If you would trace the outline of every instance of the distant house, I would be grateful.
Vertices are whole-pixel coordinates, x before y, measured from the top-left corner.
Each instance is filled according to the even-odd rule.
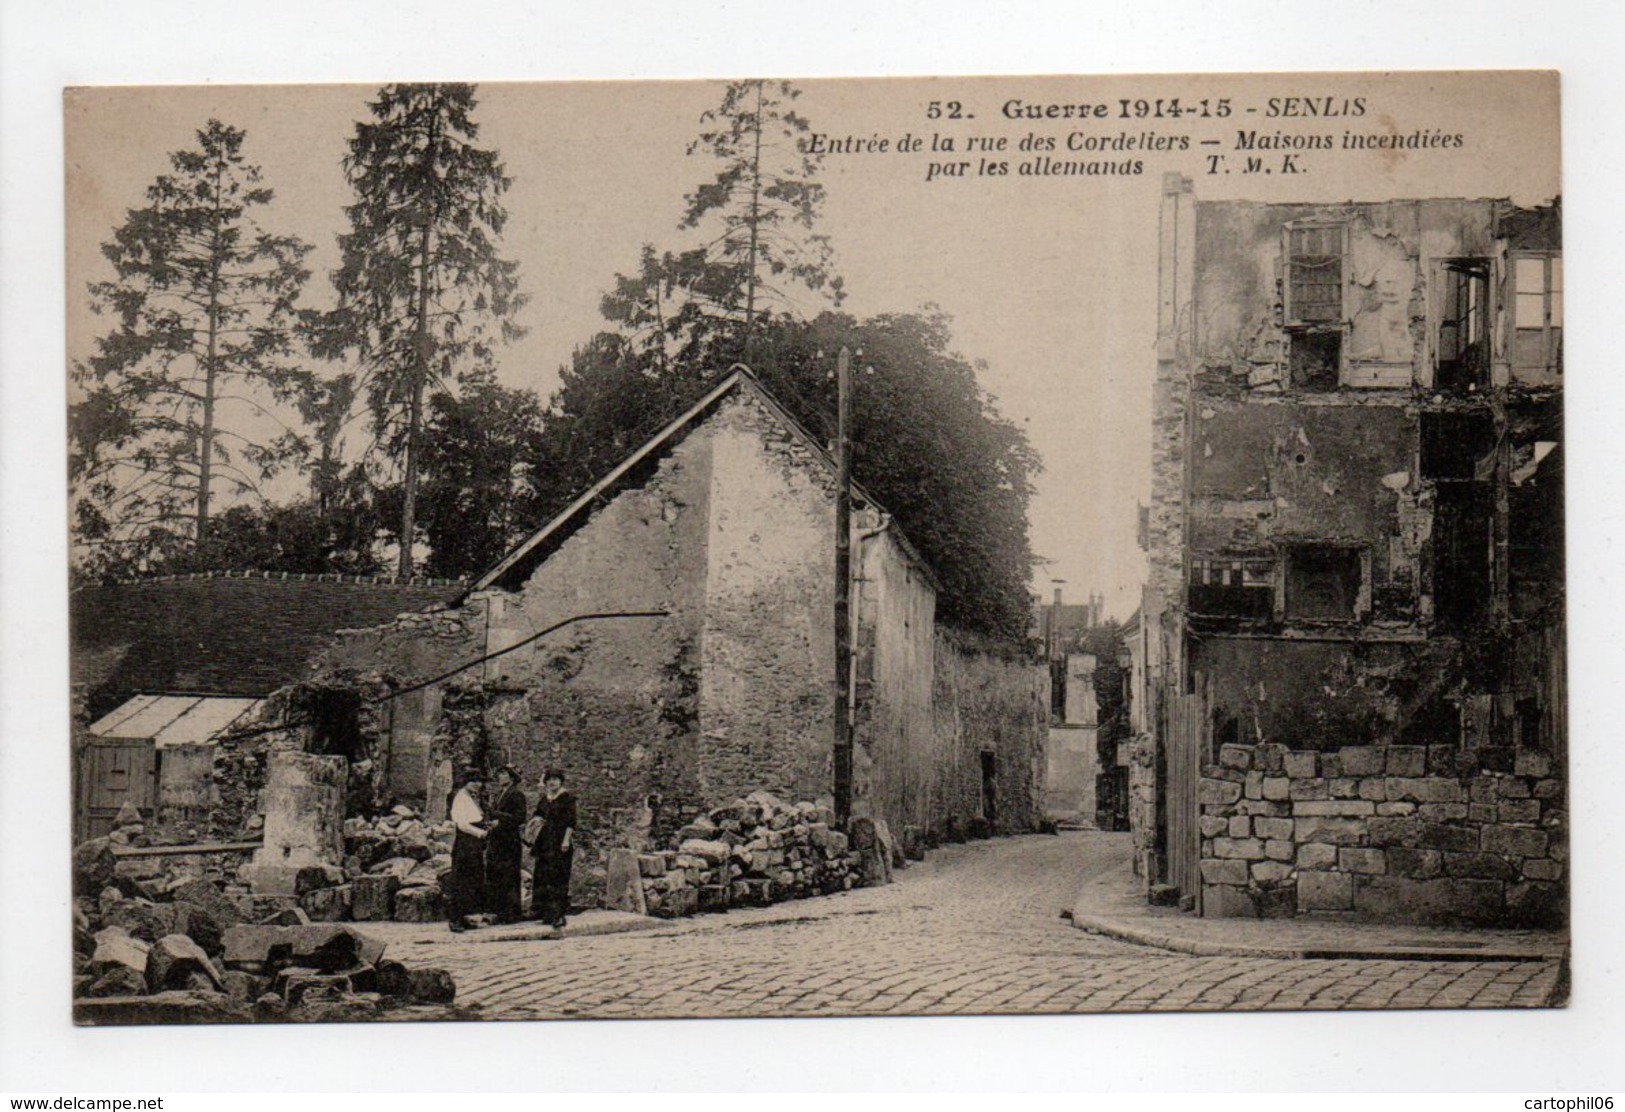
[[[545,766],[563,765],[582,802],[582,840],[589,870],[603,849],[663,837],[698,812],[761,788],[789,799],[816,799],[831,793],[834,709],[835,469],[830,457],[746,371],[736,370],[477,580],[454,608],[341,635],[306,682],[309,689],[357,694],[354,759],[370,762],[385,797],[443,810],[455,763],[514,764],[530,787]],[[935,623],[937,589],[933,574],[881,506],[856,490],[852,529],[854,669],[846,695],[854,710],[854,812],[888,820],[894,831],[1030,830],[1037,822],[1049,688],[1045,671],[1036,661],[973,650]],[[550,628],[580,616],[627,614],[579,621],[544,635]]]
[[[463,589],[451,581],[398,582],[354,576],[218,572],[81,588],[70,596],[71,673],[81,714],[79,832],[98,834],[125,801],[150,814],[166,802],[189,812],[206,811],[213,796],[211,742],[218,734],[254,717],[262,698],[306,675],[311,661],[341,629],[377,625],[401,613],[443,606]]]

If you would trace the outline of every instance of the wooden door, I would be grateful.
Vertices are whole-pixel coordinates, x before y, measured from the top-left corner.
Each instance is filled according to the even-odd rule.
[[[94,738],[82,750],[80,774],[80,821],[83,837],[90,838],[103,836],[111,830],[114,818],[125,803],[133,803],[145,817],[152,817],[157,798],[157,754],[151,739]]]

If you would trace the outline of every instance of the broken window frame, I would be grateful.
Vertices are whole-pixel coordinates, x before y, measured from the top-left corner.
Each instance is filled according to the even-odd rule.
[[[1281,296],[1282,326],[1285,332],[1283,379],[1292,389],[1318,393],[1332,392],[1343,385],[1347,361],[1347,323],[1348,224],[1344,221],[1328,220],[1291,221],[1282,229],[1281,252],[1282,265]],[[1297,346],[1314,338],[1329,338],[1336,339],[1336,363],[1330,374],[1312,382],[1301,381],[1294,371],[1294,352]],[[1335,264],[1335,280],[1319,283],[1321,289],[1335,288],[1335,295],[1311,301],[1301,295],[1307,283],[1299,280],[1308,268],[1330,267]],[[1322,249],[1313,254],[1306,247]],[[1303,240],[1312,237],[1314,241],[1306,245]],[[1335,252],[1327,253],[1326,248],[1335,248]]]
[[[1291,624],[1320,624],[1353,625],[1364,621],[1369,614],[1372,589],[1372,555],[1368,546],[1350,542],[1326,541],[1305,541],[1283,545],[1280,566],[1280,609],[1284,622]],[[1293,583],[1295,565],[1310,552],[1324,554],[1336,552],[1351,555],[1358,567],[1346,613],[1336,615],[1299,613],[1295,611]]]
[[[1346,295],[1346,276],[1348,253],[1348,229],[1345,221],[1314,220],[1289,222],[1283,230],[1283,296],[1284,324],[1289,328],[1311,328],[1341,327],[1347,322]],[[1335,296],[1328,301],[1313,301],[1314,306],[1325,305],[1330,312],[1305,315],[1304,308],[1308,300],[1297,297],[1298,275],[1307,270],[1331,266],[1336,261],[1336,280],[1319,283],[1324,288],[1335,287]],[[1299,251],[1300,237],[1316,236],[1315,247],[1336,246],[1336,253]]]
[[[1492,317],[1491,285],[1492,263],[1486,256],[1436,259],[1433,270],[1435,317],[1431,328],[1433,385],[1438,388],[1471,393],[1488,386],[1491,355]],[[1448,345],[1444,334],[1452,327],[1457,329],[1455,339]],[[1463,343],[1460,334],[1464,325],[1470,337]]]
[[[1562,372],[1563,295],[1562,256],[1560,252],[1517,251],[1508,255],[1504,307],[1506,322],[1506,349],[1508,365],[1515,379],[1520,373],[1556,376]],[[1523,358],[1525,345],[1519,339],[1530,334],[1538,337],[1539,360]],[[1531,278],[1530,288],[1525,287],[1525,277]]]
[[[1188,562],[1186,576],[1186,599],[1189,612],[1196,616],[1247,621],[1270,621],[1276,617],[1276,600],[1280,561],[1272,557],[1246,557],[1194,556]],[[1212,586],[1238,591],[1257,590],[1264,604],[1249,613],[1245,608],[1223,609],[1198,604],[1197,588]]]

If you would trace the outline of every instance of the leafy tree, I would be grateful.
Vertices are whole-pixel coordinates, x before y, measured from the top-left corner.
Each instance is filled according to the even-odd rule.
[[[321,573],[374,574],[382,570],[372,542],[380,523],[371,488],[363,482],[342,484],[344,496],[323,507],[313,499],[301,499],[289,504],[236,505],[221,513],[213,524],[207,541],[150,569],[165,574],[201,571],[258,571],[315,574]]]
[[[533,391],[501,387],[488,372],[468,377],[459,396],[444,392],[433,395],[422,442],[421,520],[431,548],[429,573],[453,578],[473,575],[489,567],[536,526],[540,516],[532,471],[538,458],[544,405]]]
[[[212,503],[220,483],[244,494],[297,453],[300,441],[265,405],[292,399],[309,377],[292,363],[296,301],[309,274],[302,264],[311,247],[294,237],[271,235],[260,227],[257,213],[274,199],[258,168],[243,159],[244,132],[212,119],[196,134],[197,146],[170,155],[171,170],[148,187],[145,207],[133,209],[103,249],[118,277],[90,285],[94,310],[114,316],[114,328],[98,340],[95,354],[71,373],[83,396],[70,407],[70,466],[78,539],[94,548],[86,567],[105,573],[134,570],[203,542],[209,534]]]
[[[346,209],[351,231],[339,237],[343,263],[334,276],[341,306],[323,322],[319,350],[326,354],[357,353],[377,439],[402,466],[399,575],[412,575],[424,402],[436,390],[454,392],[458,375],[491,367],[494,341],[509,341],[523,333],[513,319],[526,300],[518,288],[517,264],[500,257],[497,244],[508,216],[500,201],[511,183],[496,152],[475,146],[479,129],[470,116],[477,103],[472,84],[398,84],[385,86],[369,106],[372,120],[358,123],[343,165],[357,201]]]
[[[736,358],[752,358],[762,322],[776,310],[782,313],[791,308],[790,284],[828,296],[837,307],[845,297],[843,281],[832,272],[833,255],[828,238],[815,230],[826,191],[815,181],[823,156],[807,152],[808,120],[792,108],[801,92],[786,81],[747,80],[727,84],[719,106],[701,115],[702,131],[687,150],[719,162],[715,175],[687,196],[681,228],[699,230],[705,238],[701,246],[683,252],[659,254],[646,246],[636,276],[617,275],[616,289],[604,299],[604,316],[621,327],[662,369],[698,340],[718,332],[733,339]]]

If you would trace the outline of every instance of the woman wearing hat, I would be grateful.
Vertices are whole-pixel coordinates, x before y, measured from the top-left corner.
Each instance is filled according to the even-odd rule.
[[[486,909],[496,915],[499,922],[515,922],[521,917],[521,885],[522,835],[526,822],[526,802],[518,773],[510,766],[503,766],[496,774],[497,791],[486,810],[488,833],[485,849]]]
[[[569,881],[573,858],[573,838],[577,817],[576,798],[564,788],[564,771],[549,767],[543,774],[541,796],[536,806],[530,828],[534,835],[532,842],[534,860],[531,917],[561,928],[565,925],[568,902]]]

